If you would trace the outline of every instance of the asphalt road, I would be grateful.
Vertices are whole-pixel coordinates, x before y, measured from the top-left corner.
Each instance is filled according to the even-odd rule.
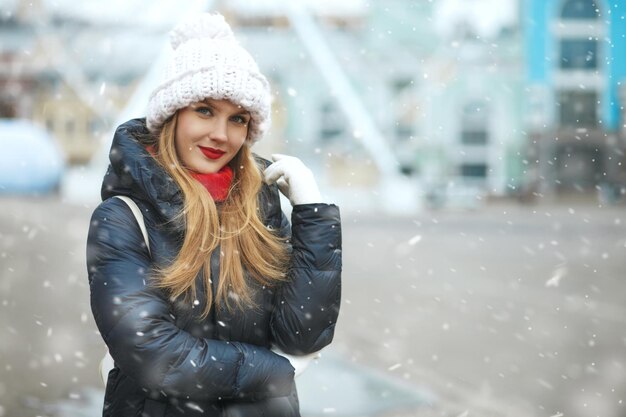
[[[625,207],[599,207],[592,202],[528,205],[494,203],[478,211],[426,211],[412,216],[398,217],[350,212],[343,213],[344,277],[342,310],[334,344],[328,349],[327,374],[334,366],[357,381],[373,377],[414,393],[429,404],[406,406],[375,384],[369,396],[342,397],[347,401],[386,405],[374,415],[509,416],[514,417],[591,416],[614,417],[626,415],[626,212]],[[104,349],[91,317],[84,257],[87,226],[93,207],[64,204],[56,198],[5,198],[0,199],[0,417],[59,415],[75,417],[82,414],[60,411],[59,404],[75,404],[74,410],[86,409],[98,403],[101,386],[95,369]],[[366,404],[338,404],[320,409],[322,415],[365,415]],[[315,367],[305,385],[317,385]]]
[[[387,372],[434,393],[437,407],[443,415],[509,416],[624,416],[626,395],[626,210],[622,207],[602,208],[590,203],[524,206],[497,204],[476,212],[429,212],[410,218],[356,217],[345,222],[345,255],[346,275],[341,323],[335,348],[355,361]]]

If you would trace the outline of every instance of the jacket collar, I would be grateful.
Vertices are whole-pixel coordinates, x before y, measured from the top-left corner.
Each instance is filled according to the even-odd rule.
[[[151,205],[165,222],[183,223],[179,220],[175,220],[183,205],[182,192],[175,182],[158,164],[144,147],[137,141],[136,136],[148,134],[144,118],[131,120],[119,126],[114,135],[109,155],[110,163],[102,184],[101,195],[103,200],[118,195],[126,195],[136,200],[143,200]],[[182,227],[182,224],[175,224],[176,228]]]

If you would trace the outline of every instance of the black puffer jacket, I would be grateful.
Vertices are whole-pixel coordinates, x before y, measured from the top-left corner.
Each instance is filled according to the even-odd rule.
[[[129,416],[299,416],[297,395],[293,378],[293,369],[288,360],[270,351],[271,344],[291,354],[304,354],[318,351],[331,342],[339,310],[341,262],[341,237],[339,211],[335,205],[319,204],[298,205],[293,208],[291,229],[280,209],[277,187],[263,186],[259,199],[264,224],[291,235],[292,257],[288,282],[279,287],[270,288],[251,283],[258,308],[231,313],[227,310],[213,308],[207,319],[200,319],[206,292],[199,276],[197,305],[170,300],[163,292],[149,285],[148,274],[154,266],[163,265],[172,260],[180,247],[184,233],[184,224],[173,219],[182,206],[181,191],[134,138],[137,133],[145,133],[145,121],[137,118],[119,127],[115,135],[110,155],[111,163],[103,183],[102,202],[93,213],[88,237],[87,258],[92,310],[99,330],[116,364],[109,376],[105,397],[104,416],[124,417]],[[114,195],[129,195],[142,210],[148,232],[151,252],[147,250],[137,222],[129,208]],[[219,249],[213,252],[212,275],[215,286],[219,270]]]

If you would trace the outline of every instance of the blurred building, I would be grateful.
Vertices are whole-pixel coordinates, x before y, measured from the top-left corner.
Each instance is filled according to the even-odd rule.
[[[522,182],[521,156],[524,146],[521,102],[523,95],[522,46],[518,12],[514,2],[508,2],[513,17],[510,21],[501,23],[487,32],[477,27],[471,15],[460,13],[455,20],[448,22],[450,29],[439,32],[440,41],[431,55],[427,56],[421,75],[419,97],[423,99],[424,114],[420,122],[421,144],[417,157],[429,189],[437,191],[436,184],[441,184],[449,198],[466,199],[476,198],[505,196],[517,192]]]
[[[459,196],[474,199],[483,195],[505,195],[517,188],[522,181],[521,150],[524,145],[521,110],[523,83],[522,45],[518,21],[499,28],[493,36],[484,39],[474,31],[469,16],[456,30],[443,35],[437,31],[434,22],[435,6],[430,2],[411,2],[391,0],[376,2],[350,1],[350,5],[333,14],[333,7],[310,9],[329,49],[338,61],[399,163],[398,171],[411,178],[424,197],[443,203]],[[282,146],[304,155],[318,155],[317,163],[331,185],[338,187],[352,186],[374,187],[381,178],[372,161],[378,156],[367,152],[360,144],[360,127],[352,125],[339,102],[344,99],[329,88],[301,41],[290,27],[287,14],[280,7],[248,8],[236,2],[222,2],[224,10],[245,34],[245,40],[276,87],[278,125],[273,129],[283,141]]]
[[[526,163],[530,181],[540,186],[539,191],[544,193],[572,190],[588,190],[593,188],[626,186],[626,136],[624,132],[625,117],[624,113],[626,74],[626,3],[621,0],[528,0],[524,11],[527,72],[527,125],[529,152]]]
[[[394,156],[391,169],[411,181],[416,192],[437,205],[461,197],[476,202],[485,195],[503,196],[518,189],[523,173],[521,164],[524,133],[522,122],[523,70],[521,33],[517,19],[494,28],[487,36],[476,26],[479,21],[467,13],[457,13],[455,20],[437,17],[439,5],[448,3],[453,10],[461,10],[454,0],[434,2],[391,0],[369,2],[362,0],[305,2],[321,41],[316,47],[324,49],[337,61],[339,74],[325,74],[294,27],[286,3],[275,0],[250,1],[213,1],[210,9],[222,12],[233,25],[242,43],[251,51],[270,80],[275,94],[272,132],[255,149],[264,156],[280,151],[302,155],[322,177],[325,185],[339,189],[360,188],[375,196],[384,174],[380,168],[380,156],[364,145],[364,125],[352,118],[346,96],[331,89],[328,77],[345,77],[382,140],[384,152]],[[31,2],[15,1],[13,13],[2,13],[2,36],[13,40],[0,44],[0,57],[16,62],[0,79],[22,92],[0,96],[0,109],[10,117],[16,114],[37,120],[60,140],[71,163],[83,163],[103,151],[101,137],[112,129],[129,96],[137,93],[136,86],[155,62],[175,17],[150,25],[104,15],[93,2],[91,13],[81,13],[50,6],[53,2],[40,0],[39,7],[28,6]]]
[[[108,131],[113,120],[132,91],[135,82],[144,72],[149,63],[149,57],[154,57],[159,45],[155,42],[139,47],[133,33],[119,33],[116,37],[125,36],[116,46],[111,43],[116,40],[115,28],[110,25],[102,26],[74,17],[68,16],[43,1],[22,1],[4,4],[0,19],[0,60],[2,64],[0,72],[0,117],[30,119],[46,129],[58,142],[69,164],[86,164],[100,148],[101,136]],[[136,47],[135,60],[129,60],[133,46]]]
[[[35,43],[32,27],[21,22],[19,8],[15,7],[11,14],[4,13],[0,14],[0,65],[0,118],[30,118],[35,98],[31,93],[37,84],[42,67],[35,59],[30,58],[30,52],[35,49]]]

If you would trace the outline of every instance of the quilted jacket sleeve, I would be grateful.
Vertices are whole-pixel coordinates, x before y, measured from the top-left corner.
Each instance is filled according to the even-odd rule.
[[[97,326],[117,365],[143,388],[199,401],[208,401],[220,399],[241,399],[256,400],[289,394],[293,381],[293,368],[287,360],[264,348],[243,343],[221,341],[194,337],[176,326],[167,301],[163,299],[160,292],[148,285],[147,273],[150,267],[150,260],[138,225],[129,208],[119,199],[112,198],[102,203],[93,213],[88,238],[87,257],[92,309]]]
[[[289,271],[289,279],[277,292],[271,326],[274,344],[286,353],[300,355],[318,351],[332,341],[340,305],[341,285],[341,228],[339,210],[337,206],[330,204],[306,204],[293,206],[291,233],[292,259]],[[289,234],[289,225],[283,215],[283,234]]]

